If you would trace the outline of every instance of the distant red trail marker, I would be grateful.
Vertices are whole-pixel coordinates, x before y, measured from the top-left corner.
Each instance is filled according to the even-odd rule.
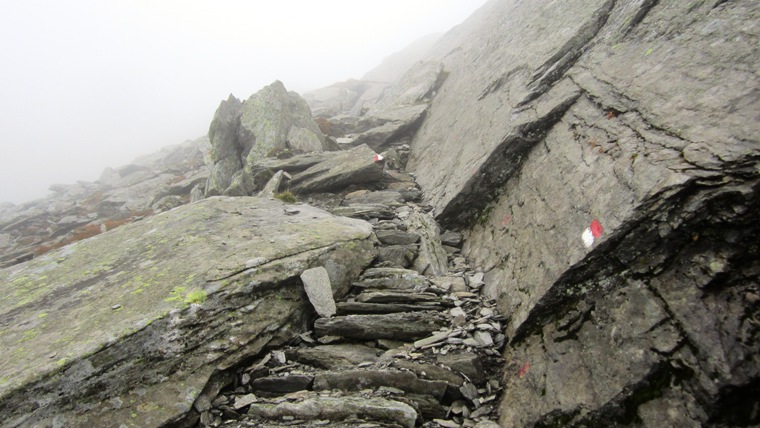
[[[508,214],[504,216],[501,223],[503,227],[504,226],[508,226],[507,225],[511,219],[511,216]]]
[[[531,363],[527,362],[518,370],[517,375],[520,378],[522,378],[527,374],[531,367]]]

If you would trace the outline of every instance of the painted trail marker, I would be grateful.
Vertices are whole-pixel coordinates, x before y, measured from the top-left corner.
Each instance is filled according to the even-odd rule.
[[[589,227],[584,230],[581,237],[586,248],[590,248],[594,244],[595,240],[601,236],[603,232],[603,228],[600,222],[595,218],[591,223]]]

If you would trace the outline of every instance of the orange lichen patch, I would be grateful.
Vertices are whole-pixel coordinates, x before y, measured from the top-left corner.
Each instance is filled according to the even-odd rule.
[[[316,118],[315,121],[317,124],[321,132],[325,135],[330,135],[332,124],[328,119],[323,118],[319,117],[321,118]]]
[[[81,240],[86,239],[99,234],[104,231],[111,230],[125,224],[130,223],[140,218],[153,214],[153,210],[146,210],[144,211],[132,212],[129,216],[119,219],[113,219],[107,220],[101,223],[93,223],[82,226],[76,229],[63,239],[54,243],[46,243],[35,248],[34,253],[36,257],[47,252]]]
[[[518,378],[522,378],[527,374],[531,367],[531,363],[527,362],[522,366],[521,366],[517,373]]]
[[[184,175],[179,175],[170,180],[169,182],[170,186],[171,184],[175,184],[182,181],[186,179],[186,176]]]

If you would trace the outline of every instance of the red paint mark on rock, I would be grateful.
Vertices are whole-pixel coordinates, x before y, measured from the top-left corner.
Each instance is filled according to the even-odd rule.
[[[501,226],[506,226],[509,222],[511,220],[511,216],[508,214],[504,216],[501,223],[503,225]]]
[[[376,154],[373,158],[374,162],[379,162],[384,160],[384,156],[380,155],[381,154]]]
[[[520,378],[522,378],[527,374],[531,367],[531,363],[527,362],[518,370],[517,375]]]
[[[603,228],[599,221],[595,218],[590,225],[590,229],[595,239],[600,237],[601,236],[603,232]]]

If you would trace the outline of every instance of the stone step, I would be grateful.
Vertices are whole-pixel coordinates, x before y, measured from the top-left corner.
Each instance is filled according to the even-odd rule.
[[[415,289],[419,290],[427,288],[431,283],[427,278],[412,270],[397,268],[371,268],[366,270],[359,280],[352,283],[353,286],[364,288],[387,289]]]
[[[369,220],[370,219],[383,219],[387,220],[395,218],[395,211],[391,208],[385,205],[379,204],[358,204],[356,205],[335,207],[328,211],[335,215]]]
[[[254,422],[263,420],[278,420],[292,423],[296,420],[305,421],[343,421],[354,419],[357,427],[364,421],[375,421],[400,425],[406,428],[414,428],[418,417],[417,411],[410,405],[399,401],[376,397],[325,397],[316,395],[297,402],[257,402],[250,405],[248,412]]]
[[[405,312],[427,311],[434,310],[441,311],[448,308],[439,303],[425,304],[386,303],[372,303],[350,302],[337,303],[337,315],[364,314],[385,314]]]
[[[365,290],[355,297],[355,301],[362,303],[404,303],[409,304],[432,303],[442,304],[443,300],[437,295],[433,293],[423,292],[415,292],[408,290],[391,291],[385,290]]]
[[[306,347],[289,349],[285,351],[288,360],[311,366],[320,369],[335,370],[345,368],[354,368],[361,364],[371,363],[375,363],[379,361],[382,350],[359,344],[337,344],[333,345],[321,345],[313,347]]]
[[[445,316],[437,312],[427,311],[428,312],[396,313],[376,315],[355,315],[339,316],[331,318],[319,318],[314,324],[316,336],[332,335],[361,340],[384,339],[390,339],[406,341],[412,341],[426,336],[442,327],[446,322]]]

